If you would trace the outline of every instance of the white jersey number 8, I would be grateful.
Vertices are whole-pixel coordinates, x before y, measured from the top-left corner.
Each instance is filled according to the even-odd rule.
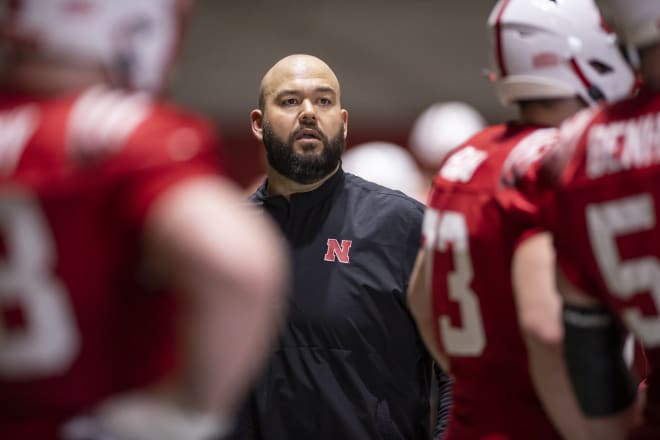
[[[71,365],[79,349],[79,338],[65,288],[59,280],[53,276],[52,271],[56,256],[52,238],[46,221],[37,203],[23,193],[2,194],[0,201],[0,233],[6,246],[6,257],[0,263],[0,310],[17,307],[23,315],[21,328],[12,328],[5,318],[4,313],[0,313],[0,378],[16,380],[46,377],[59,373]]]

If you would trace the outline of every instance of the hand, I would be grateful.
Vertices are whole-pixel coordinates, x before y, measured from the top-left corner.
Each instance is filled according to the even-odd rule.
[[[116,397],[102,403],[92,415],[81,415],[66,423],[62,431],[62,435],[65,440],[202,440],[217,439],[228,432],[229,426],[223,422],[220,416],[202,413],[187,412],[170,400],[147,393],[134,393]]]
[[[85,415],[76,417],[65,424],[61,432],[61,435],[64,440],[128,440],[126,439],[120,439],[110,432],[107,432],[97,418],[91,415]]]

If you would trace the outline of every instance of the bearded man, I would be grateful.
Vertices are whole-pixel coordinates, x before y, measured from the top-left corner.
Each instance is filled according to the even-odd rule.
[[[400,192],[385,188],[342,171],[340,157],[345,148],[348,114],[341,106],[339,81],[326,62],[309,55],[291,55],[277,62],[266,74],[261,83],[258,109],[251,111],[252,132],[265,146],[267,158],[267,179],[251,198],[278,223],[289,247],[293,270],[293,281],[289,297],[289,313],[271,360],[251,399],[242,438],[275,439],[397,439],[430,438],[429,400],[432,363],[406,306],[405,295],[420,239],[423,205]]]

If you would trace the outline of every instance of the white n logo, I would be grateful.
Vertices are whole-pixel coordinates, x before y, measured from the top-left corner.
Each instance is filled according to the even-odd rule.
[[[352,244],[352,240],[342,240],[340,245],[336,239],[327,239],[327,250],[323,260],[333,262],[337,260],[342,263],[347,264],[350,262],[349,251]]]

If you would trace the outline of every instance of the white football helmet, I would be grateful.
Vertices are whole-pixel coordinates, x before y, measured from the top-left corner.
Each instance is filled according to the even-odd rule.
[[[493,58],[497,67],[498,77],[495,82],[496,93],[503,103],[508,104],[523,100],[579,96],[589,105],[603,99],[611,101],[627,96],[634,88],[634,74],[620,52],[614,35],[603,26],[600,14],[593,0],[500,0],[491,13],[488,23],[493,39]]]
[[[415,161],[407,150],[395,144],[376,141],[360,144],[348,149],[342,156],[342,167],[345,171],[391,189],[399,190],[408,195],[419,200],[423,198],[423,179]]]
[[[486,123],[484,119],[478,111],[466,103],[457,101],[434,103],[422,112],[415,121],[411,130],[409,138],[409,146],[412,153],[424,167],[435,172],[438,168],[446,155],[453,149],[461,144],[470,137],[485,127]]]
[[[184,17],[190,5],[190,1],[174,0],[21,0],[11,7],[4,8],[7,13],[0,23],[3,36],[10,44],[21,45],[36,49],[45,56],[74,61],[99,63],[106,68],[112,79],[119,85],[155,93],[161,89],[175,57],[180,41]],[[11,0],[0,0],[4,3]]]
[[[660,41],[660,1],[656,0],[610,0],[605,3],[611,8],[617,28],[625,42],[635,47],[642,47]]]

